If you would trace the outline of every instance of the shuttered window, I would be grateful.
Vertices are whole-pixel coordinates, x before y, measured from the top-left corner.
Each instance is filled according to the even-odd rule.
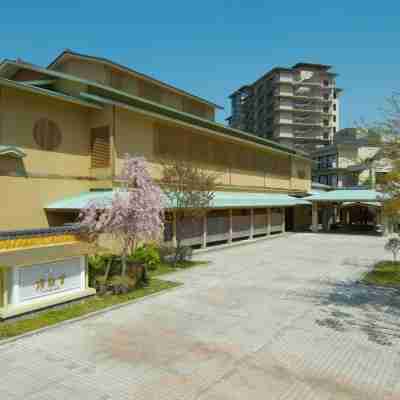
[[[91,129],[91,168],[105,168],[110,166],[110,144],[109,127],[105,126]]]
[[[162,90],[157,86],[151,83],[144,81],[140,81],[139,84],[139,96],[154,102],[161,103],[162,97]]]
[[[188,99],[185,98],[183,103],[184,111],[188,113],[193,114],[200,117],[205,118],[207,114],[206,110],[204,105],[195,101]]]

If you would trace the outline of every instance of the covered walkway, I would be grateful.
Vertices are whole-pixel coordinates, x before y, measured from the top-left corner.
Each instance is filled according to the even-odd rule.
[[[327,232],[333,230],[341,232],[358,232],[363,233],[380,231],[380,226],[385,225],[384,218],[382,214],[382,204],[383,194],[379,192],[372,190],[338,189],[333,191],[315,193],[311,196],[304,198],[312,203],[312,230],[317,233],[321,226],[323,231]]]
[[[301,205],[309,205],[310,203],[304,199],[292,197],[287,194],[274,193],[230,192],[216,191],[209,210],[204,217],[195,218],[187,217],[182,220],[177,217],[178,210],[166,201],[166,220],[164,234],[164,241],[173,245],[179,240],[185,245],[205,248],[210,245],[229,243],[240,240],[249,239],[285,232],[286,228],[286,209]],[[54,202],[44,207],[48,213],[76,216],[78,212],[92,202],[96,202],[99,208],[110,206],[115,191],[109,191],[97,191],[82,193],[81,195]]]

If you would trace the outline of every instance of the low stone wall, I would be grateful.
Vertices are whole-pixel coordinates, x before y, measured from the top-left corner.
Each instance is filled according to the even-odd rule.
[[[46,229],[0,232],[0,318],[8,318],[36,310],[88,296],[94,294],[95,290],[88,287],[88,279],[87,256],[91,247],[82,238],[79,227],[63,227]]]

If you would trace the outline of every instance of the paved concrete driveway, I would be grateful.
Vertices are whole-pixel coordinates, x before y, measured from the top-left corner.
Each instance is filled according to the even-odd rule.
[[[219,400],[246,399],[400,399],[400,293],[367,289],[357,284],[356,280],[374,260],[385,256],[382,249],[383,239],[355,236],[298,234],[292,236],[206,254],[200,257],[212,261],[212,265],[172,274],[168,278],[185,282],[184,287],[102,315],[52,330],[0,347],[0,399],[136,399],[172,400],[177,399]]]

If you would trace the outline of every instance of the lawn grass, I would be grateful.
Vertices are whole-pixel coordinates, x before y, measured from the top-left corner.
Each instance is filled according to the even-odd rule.
[[[19,320],[0,322],[0,340],[23,334],[32,331],[64,321],[82,316],[89,313],[134,300],[168,289],[181,285],[180,283],[161,280],[152,278],[147,286],[140,287],[126,294],[116,295],[109,294],[102,296],[96,295],[83,300],[78,303],[73,303],[61,308],[48,310]]]
[[[102,296],[96,295],[78,302],[72,303],[64,307],[52,309],[31,315],[23,319],[0,322],[0,340],[16,336],[78,317],[103,309],[116,305],[128,302],[168,289],[181,285],[180,283],[157,279],[156,277],[172,272],[200,265],[207,265],[209,262],[197,261],[187,261],[175,267],[170,264],[160,264],[155,271],[149,271],[150,281],[147,286],[140,287],[129,293],[117,295],[109,294]]]
[[[386,261],[381,261],[374,266],[374,268],[363,277],[362,282],[368,284],[380,286],[400,287],[400,262]]]

